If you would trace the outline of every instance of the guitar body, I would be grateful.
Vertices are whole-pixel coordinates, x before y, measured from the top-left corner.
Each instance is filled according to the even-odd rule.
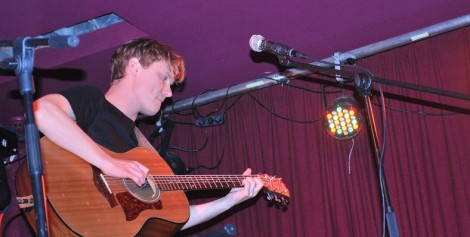
[[[115,237],[142,236],[173,236],[189,218],[189,203],[183,191],[171,191],[161,192],[158,202],[149,204],[140,201],[129,195],[118,178],[108,184],[111,191],[104,185],[100,186],[98,177],[99,171],[86,162],[44,137],[41,141],[41,147],[44,170],[49,232],[51,236],[111,236]],[[171,169],[157,153],[140,147],[125,153],[115,153],[102,149],[112,156],[117,158],[138,161],[150,169],[149,174],[173,175]],[[26,165],[22,165],[17,174],[16,182],[18,197],[31,195],[32,191]],[[28,219],[32,227],[35,227],[34,212],[28,213]]]

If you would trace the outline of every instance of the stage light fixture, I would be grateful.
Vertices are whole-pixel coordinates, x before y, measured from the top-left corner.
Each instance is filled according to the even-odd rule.
[[[355,100],[350,97],[343,95],[335,100],[331,105],[327,107],[324,116],[324,126],[327,133],[336,139],[341,140],[347,140],[352,138],[357,135],[360,131],[362,126],[362,118],[360,113],[357,108]]]

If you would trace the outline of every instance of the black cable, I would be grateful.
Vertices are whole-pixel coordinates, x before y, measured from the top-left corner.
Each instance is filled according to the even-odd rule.
[[[189,168],[191,171],[195,169],[204,168],[208,170],[213,170],[218,168],[222,162],[224,157],[226,145],[226,139],[228,131],[227,130],[227,126],[228,125],[224,124],[224,129],[223,140],[222,151],[217,162],[214,166],[210,167],[203,165],[198,165],[194,168]]]
[[[233,86],[234,85],[230,86],[226,89],[226,91],[223,101],[222,99],[222,104],[215,110],[207,114],[206,116],[209,116],[217,112],[223,107],[225,107],[225,111],[222,113],[225,115],[227,111],[226,107],[226,103],[228,99],[228,95],[230,90]]]
[[[382,146],[379,161],[379,181],[381,189],[382,202],[383,224],[383,237],[385,237],[386,231],[385,232],[386,226],[386,220],[385,193],[385,189],[384,185],[383,180],[384,175],[383,170],[384,169],[383,162],[385,152],[386,140],[386,136],[387,124],[386,115],[385,102],[383,92],[380,86],[380,84],[377,84],[379,88],[380,95],[382,107],[381,112],[382,110]]]
[[[386,135],[387,125],[385,105],[384,95],[379,83],[378,85],[379,89],[380,99],[382,107],[381,111],[382,115],[382,145],[380,149],[380,154],[379,154],[377,167],[378,167],[379,184],[382,203],[382,236],[385,237],[386,235],[386,203],[384,177],[385,179],[383,170],[384,168],[383,163],[385,151],[386,141]],[[373,73],[368,70],[368,69],[354,65],[355,69],[356,68],[362,69],[365,74],[370,78],[374,77]]]
[[[457,112],[441,113],[432,113],[421,111],[416,110],[416,111],[400,109],[396,108],[394,108],[386,106],[385,108],[390,110],[393,111],[405,113],[409,113],[421,115],[430,116],[448,116],[462,114]],[[378,106],[380,106],[379,104]]]
[[[295,85],[288,83],[282,83],[282,85],[286,85],[286,86],[301,90],[314,93],[319,94],[325,94],[323,93],[330,94],[337,93],[341,92],[341,90],[325,92],[323,90],[321,91],[317,91],[309,89]],[[325,86],[324,84],[323,86]]]
[[[226,124],[224,124],[224,129],[223,140],[222,151],[217,162],[214,166],[210,167],[203,165],[197,165],[196,167],[187,169],[191,172],[193,170],[197,169],[202,168],[210,170],[213,170],[218,168],[222,162],[224,157],[226,145],[226,138],[228,133]],[[227,90],[225,95],[224,100],[223,106],[225,107],[223,114],[224,118],[227,113],[240,99],[243,95],[239,96],[229,107],[226,102],[228,98],[228,93],[230,89],[233,86],[230,86]],[[222,106],[218,107],[221,108]]]
[[[383,161],[386,143],[386,139],[387,123],[387,115],[385,107],[385,100],[384,95],[379,83],[377,83],[377,84],[379,88],[381,103],[382,121],[382,138],[383,136],[382,143],[382,147],[380,157],[380,163],[384,164],[383,163]]]
[[[243,95],[243,94],[239,96],[238,97],[230,106],[231,107],[227,108],[227,104],[226,103],[228,99],[228,95],[230,90],[233,86],[234,85],[230,86],[229,86],[226,91],[223,101],[223,104],[218,108],[222,108],[220,107],[224,106],[224,109],[223,116],[225,116],[229,109],[233,107],[240,99]]]
[[[24,211],[22,210],[21,209],[19,213],[14,215],[9,218],[8,222],[3,222],[6,223],[2,226],[4,227],[0,236],[6,236],[7,230],[10,226],[11,223],[17,218],[21,216],[24,216]],[[6,212],[7,214],[7,210],[15,204],[17,204],[17,202],[13,201],[2,211],[4,215]],[[6,220],[4,219],[3,219],[2,222]],[[5,217],[6,216],[2,217],[5,218]]]
[[[200,148],[194,149],[188,148],[174,147],[170,147],[167,149],[172,150],[177,150],[187,152],[198,152],[205,148],[208,142],[208,132],[206,128],[204,128],[205,135],[205,139],[204,143]]]
[[[256,98],[250,93],[247,93],[253,100],[263,108],[273,115],[273,116],[289,121],[299,123],[304,123],[304,124],[308,123],[312,123],[320,121],[322,119],[321,117],[313,120],[307,121],[302,121],[289,118],[279,115],[274,112],[268,108]]]
[[[239,96],[238,97],[227,109],[227,105],[225,111],[223,113],[224,117],[230,109],[243,97],[243,94]]]
[[[205,117],[200,114],[197,108],[199,107],[195,106],[195,103],[198,97],[206,93],[207,92],[214,91],[217,89],[213,88],[209,88],[201,92],[196,96],[193,99],[191,104],[191,108],[193,113],[192,114],[197,118]]]

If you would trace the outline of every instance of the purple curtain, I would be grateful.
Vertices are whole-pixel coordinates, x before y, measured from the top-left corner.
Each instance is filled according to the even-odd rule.
[[[201,168],[194,170],[191,174],[240,174],[249,166],[255,171],[281,177],[293,196],[285,210],[259,198],[245,204],[200,228],[184,232],[180,236],[201,236],[228,223],[235,223],[237,236],[381,236],[383,231],[383,212],[375,158],[372,153],[367,126],[353,140],[339,141],[327,135],[320,120],[325,104],[329,104],[342,93],[353,96],[355,90],[348,84],[341,88],[326,83],[335,80],[317,76],[311,76],[302,80],[293,80],[289,84],[274,86],[222,101],[215,102],[197,109],[197,114],[204,116],[212,113],[225,115],[224,125],[204,129],[181,123],[177,123],[170,141],[171,152],[178,154],[189,167],[205,166],[213,168],[220,160],[220,165],[212,170]],[[469,149],[470,132],[470,102],[463,100],[382,84],[381,88],[385,96],[386,126],[384,131],[382,118],[379,87],[376,83],[372,99],[380,144],[385,140],[384,166],[390,199],[395,212],[401,236],[470,236],[470,173]],[[378,77],[470,95],[470,28],[464,28],[382,53],[359,61],[358,65],[365,67]],[[216,198],[211,192],[189,193],[190,201],[195,203]],[[195,122],[195,115],[173,115],[169,118],[175,121],[189,123]],[[194,149],[198,152],[186,152],[181,149]],[[162,140],[160,136],[154,143],[158,146]],[[145,133],[153,132],[151,127]],[[329,92],[326,96],[321,91]]]

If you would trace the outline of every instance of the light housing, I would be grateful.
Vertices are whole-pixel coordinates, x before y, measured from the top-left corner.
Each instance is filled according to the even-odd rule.
[[[362,127],[362,117],[360,112],[357,107],[355,100],[350,97],[343,95],[335,100],[332,104],[327,107],[324,113],[324,127],[328,134],[336,139],[341,140],[346,140],[351,139],[357,135],[360,131]]]

